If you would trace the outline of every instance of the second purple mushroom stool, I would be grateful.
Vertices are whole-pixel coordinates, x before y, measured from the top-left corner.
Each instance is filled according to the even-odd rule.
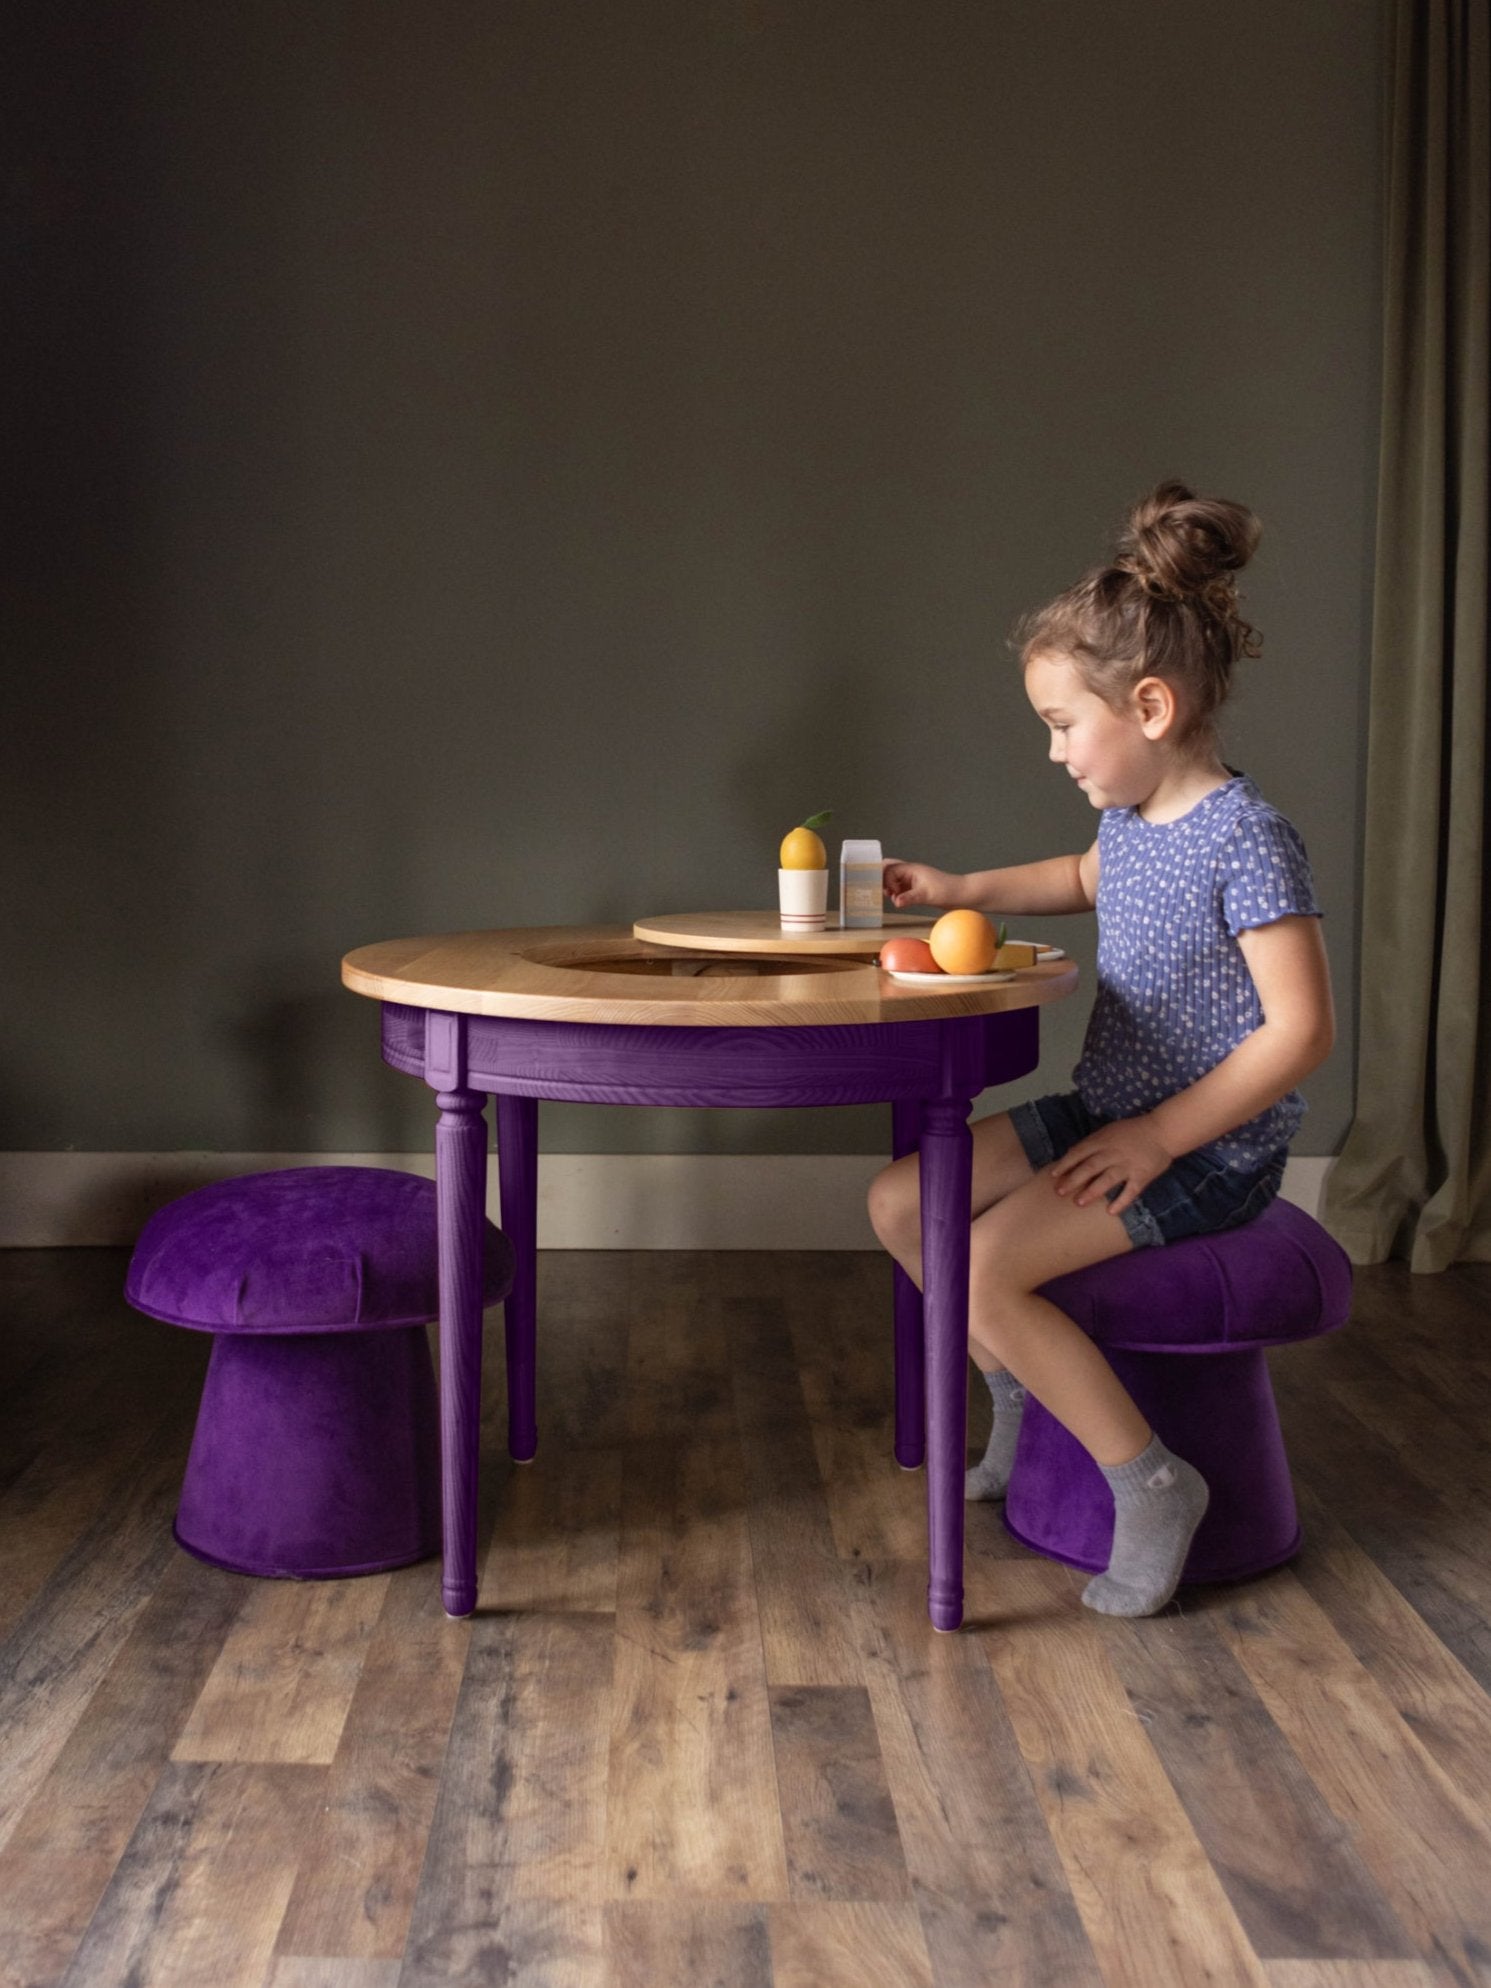
[[[1318,1223],[1295,1206],[1277,1199],[1262,1216],[1238,1229],[1130,1254],[1051,1281],[1042,1291],[1095,1340],[1161,1440],[1206,1477],[1212,1496],[1181,1576],[1187,1582],[1230,1581],[1256,1574],[1290,1559],[1301,1543],[1297,1511],[1264,1349],[1323,1334],[1345,1324],[1351,1304],[1351,1268],[1345,1253]],[[1032,1398],[1026,1403],[1005,1509],[1005,1524],[1015,1537],[1044,1555],[1083,1569],[1105,1569],[1112,1549],[1113,1500],[1099,1468],[1071,1435]]]
[[[134,1250],[125,1286],[128,1303],[149,1316],[215,1336],[174,1530],[178,1542],[196,1557],[233,1571],[276,1578],[321,1579],[381,1571],[435,1554],[441,1547],[437,1397],[426,1327],[438,1314],[435,1185],[416,1175],[372,1167],[291,1168],[218,1182],[183,1196],[150,1218]],[[486,1223],[482,1303],[505,1298],[513,1277],[513,1252],[499,1229]]]

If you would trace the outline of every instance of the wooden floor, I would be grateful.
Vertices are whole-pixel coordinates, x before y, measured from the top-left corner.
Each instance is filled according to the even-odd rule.
[[[335,1584],[256,1582],[198,1565],[168,1531],[206,1352],[204,1341],[136,1317],[122,1305],[123,1251],[0,1254],[0,1983],[235,1988],[428,1988],[450,1983],[775,1988],[1089,1988],[1418,1988],[1491,1979],[1491,1267],[1415,1279],[1396,1266],[1360,1273],[1352,1328],[1277,1356],[1274,1369],[1308,1535],[1296,1564],[1247,1585],[1186,1591],[1165,1617],[1129,1624],[1083,1610],[1079,1576],[1015,1547],[987,1507],[970,1514],[968,1629],[935,1636],[924,1617],[922,1481],[890,1460],[888,1269],[870,1255],[547,1254],[542,1263],[540,1460],[519,1470],[502,1456],[500,1359],[490,1357],[480,1614],[458,1625],[441,1613],[437,1563]]]

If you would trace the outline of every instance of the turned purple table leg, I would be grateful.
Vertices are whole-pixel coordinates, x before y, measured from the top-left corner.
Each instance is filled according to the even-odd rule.
[[[897,1462],[905,1469],[917,1469],[923,1464],[925,1453],[925,1390],[922,1292],[898,1264],[893,1271],[894,1311],[895,1453]],[[919,1148],[922,1109],[920,1100],[904,1100],[892,1104],[892,1154],[897,1160]]]
[[[505,1306],[510,1455],[518,1462],[530,1461],[536,1453],[536,1348],[537,1099],[499,1093],[496,1100],[497,1135],[502,1226],[515,1252],[514,1282]]]
[[[481,1094],[465,1089],[442,1091],[437,1096],[436,1166],[440,1316],[440,1390],[444,1548],[442,1598],[448,1616],[469,1616],[476,1602],[476,1531],[482,1348],[482,1269],[487,1139]]]
[[[921,1198],[926,1351],[929,1572],[928,1603],[932,1623],[940,1630],[956,1630],[963,1617],[964,1474],[966,1457],[967,1352],[972,1140],[967,1118],[972,1100],[942,1099],[924,1106],[921,1142]]]

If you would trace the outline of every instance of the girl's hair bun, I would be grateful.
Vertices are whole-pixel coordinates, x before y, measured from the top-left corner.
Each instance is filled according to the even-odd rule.
[[[1259,654],[1260,637],[1240,613],[1236,574],[1250,559],[1262,534],[1259,520],[1249,508],[1226,499],[1198,497],[1186,484],[1164,481],[1133,507],[1117,542],[1112,562],[1089,570],[1072,588],[1021,620],[1014,640],[1025,663],[1042,650],[1073,659],[1088,687],[1117,707],[1144,675],[1162,676],[1181,691],[1184,710],[1181,744],[1215,734],[1214,715],[1226,698],[1235,661]]]
[[[1225,499],[1200,497],[1179,481],[1165,481],[1134,506],[1117,543],[1114,564],[1121,571],[1132,575],[1153,598],[1192,602],[1227,622],[1236,618],[1238,601],[1235,575],[1251,558],[1261,535],[1261,523],[1249,508]]]

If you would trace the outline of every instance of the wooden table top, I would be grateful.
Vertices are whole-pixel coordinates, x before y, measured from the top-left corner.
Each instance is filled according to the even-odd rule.
[[[627,926],[515,928],[390,940],[352,950],[342,961],[342,982],[352,991],[382,1001],[462,1013],[574,1022],[702,1027],[833,1026],[979,1015],[1042,1004],[1069,996],[1077,984],[1077,968],[1067,959],[1042,964],[985,985],[956,982],[943,989],[895,982],[868,959],[805,953],[802,938],[795,938],[790,959],[778,948],[721,959],[716,949],[675,941],[667,946],[640,939]],[[884,935],[868,929],[831,936],[864,940],[855,950],[875,952]]]

